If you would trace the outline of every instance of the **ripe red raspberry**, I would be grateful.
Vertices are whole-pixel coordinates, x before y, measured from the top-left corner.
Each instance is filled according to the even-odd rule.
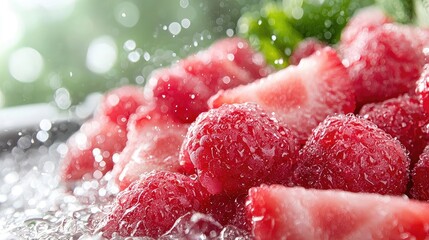
[[[341,42],[339,47],[344,63],[348,70],[356,91],[356,100],[358,107],[367,103],[383,101],[409,92],[415,90],[415,82],[419,77],[425,62],[425,57],[422,50],[422,43],[419,39],[420,33],[419,29],[406,26],[391,24],[385,24],[370,31],[363,31],[358,33],[352,42]]]
[[[422,154],[420,156],[419,160],[414,167],[412,171],[411,176],[412,186],[410,192],[411,197],[416,199],[425,201],[429,201],[429,146],[427,146],[424,150]]]
[[[410,156],[412,163],[417,162],[419,156],[429,141],[429,135],[425,129],[426,125],[429,121],[429,115],[425,114],[417,98],[407,95],[387,100],[381,103],[364,105],[359,113],[362,117],[371,121],[377,125],[380,128],[393,137],[398,139],[406,148],[410,152]]]
[[[337,115],[326,118],[314,131],[300,153],[300,158],[297,163],[297,167],[295,172],[296,182],[303,187],[321,189],[340,189],[353,192],[368,192],[384,194],[401,194],[405,192],[408,181],[408,169],[410,162],[405,149],[397,139],[393,138],[368,120],[350,115]]]
[[[292,175],[292,169],[298,149],[297,140],[288,128],[269,115],[255,104],[246,103],[244,104],[226,104],[217,109],[213,109],[201,114],[189,129],[181,150],[180,156],[183,162],[192,162],[195,167],[201,183],[210,193],[215,194],[223,192],[232,196],[236,196],[246,192],[250,187],[259,185],[263,183],[269,183],[281,181],[287,182]]]
[[[243,195],[236,197],[232,197],[225,195],[212,195],[210,202],[206,211],[209,214],[217,221],[224,226],[227,225],[232,225],[243,230],[250,232],[250,221],[247,220],[246,215],[245,204],[247,195]]]
[[[421,102],[423,106],[424,111],[429,114],[429,64],[426,64],[422,73],[419,80],[417,81],[417,85],[416,92],[419,97]]]
[[[134,113],[138,107],[149,102],[145,99],[142,88],[135,86],[123,86],[106,93],[103,98],[101,102],[98,110],[96,114],[106,116],[113,122],[124,128],[126,127],[130,115]]]
[[[302,59],[310,56],[314,53],[326,47],[326,44],[325,44],[314,38],[307,38],[298,44],[298,45],[294,50],[289,60],[291,65],[298,65]]]
[[[187,176],[171,172],[164,172],[160,171],[147,174],[133,183],[116,197],[112,210],[109,214],[105,227],[103,229],[105,237],[111,237],[114,232],[124,237],[129,236],[144,237],[142,236],[158,237],[170,229],[178,218],[187,213],[193,211],[199,211],[203,209],[209,200],[208,194],[202,186],[195,180]]]

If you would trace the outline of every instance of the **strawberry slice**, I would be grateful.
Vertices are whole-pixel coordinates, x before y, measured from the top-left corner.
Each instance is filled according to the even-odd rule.
[[[112,174],[116,182],[119,186],[121,190],[126,188],[132,182],[138,179],[143,174],[155,170],[161,170],[175,172],[183,172],[182,168],[179,164],[179,151],[188,128],[188,124],[178,123],[173,121],[167,116],[161,114],[158,110],[148,106],[139,109],[137,113],[132,116],[128,128],[128,141],[126,146],[119,156],[118,160],[113,169]],[[193,165],[189,171],[193,172]]]
[[[258,104],[267,111],[275,112],[277,118],[284,122],[293,130],[297,133],[301,142],[305,142],[311,131],[315,127],[327,116],[334,113],[346,113],[353,112],[355,108],[355,102],[354,91],[346,70],[342,64],[335,51],[331,48],[327,47],[308,58],[302,60],[298,66],[291,66],[252,83],[234,88],[229,90],[221,91],[209,100],[209,106],[216,108],[223,104],[253,102]]]
[[[112,159],[114,155],[120,153],[126,145],[126,133],[123,128],[104,117],[98,117],[100,118],[93,119],[83,124],[78,132],[71,136],[67,143],[68,150],[61,163],[60,170],[60,176],[63,181],[67,181],[78,180],[85,176],[91,178],[96,177],[100,177],[108,171],[112,169],[114,164]]]
[[[429,235],[429,204],[405,199],[401,197],[391,197],[374,194],[355,193],[331,190],[309,190],[302,188],[290,188],[278,185],[256,187],[250,189],[247,204],[247,212],[252,221],[253,233],[256,239],[347,239],[427,239]]]

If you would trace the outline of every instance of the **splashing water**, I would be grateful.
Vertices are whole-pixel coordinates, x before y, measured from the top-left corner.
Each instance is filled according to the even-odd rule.
[[[107,173],[101,180],[87,180],[76,183],[72,186],[66,186],[60,182],[57,172],[59,161],[65,152],[66,144],[58,141],[49,146],[44,145],[37,148],[31,147],[24,150],[17,146],[10,151],[0,155],[0,239],[77,239],[81,240],[92,239],[104,239],[101,231],[102,227],[118,189],[110,183],[111,175]],[[197,212],[187,214],[177,220],[173,227],[158,239],[175,239],[179,238],[194,239],[216,239],[220,240],[233,239],[252,239],[247,233],[233,226],[222,226],[210,216]],[[114,234],[112,239],[134,239],[121,237]],[[152,239],[150,238],[138,238],[142,239]]]

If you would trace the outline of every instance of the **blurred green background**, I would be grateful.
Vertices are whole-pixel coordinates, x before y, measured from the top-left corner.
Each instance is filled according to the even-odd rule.
[[[114,87],[126,84],[144,84],[147,77],[153,69],[168,65],[173,61],[205,47],[218,38],[234,34],[236,22],[242,12],[247,10],[255,3],[260,1],[250,0],[199,1],[193,0],[129,0],[125,1],[107,0],[0,0],[0,107],[6,107],[41,102],[50,102],[62,109],[67,109],[72,105],[83,101],[87,94],[97,91],[102,92]]]

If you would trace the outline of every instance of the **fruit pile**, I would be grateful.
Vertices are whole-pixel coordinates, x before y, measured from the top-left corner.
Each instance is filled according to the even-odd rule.
[[[156,71],[143,88],[126,86],[107,93],[93,119],[86,122],[68,142],[69,150],[62,163],[61,178],[66,182],[90,178],[101,178],[107,171],[112,171],[113,180],[121,190],[101,228],[105,237],[124,236],[144,236],[169,240],[165,233],[185,239],[197,230],[188,226],[193,222],[210,239],[327,239],[429,239],[429,204],[423,202],[429,199],[429,29],[395,23],[379,9],[369,8],[361,11],[354,16],[343,31],[338,46],[328,46],[313,39],[306,39],[298,44],[291,57],[292,66],[276,71],[267,65],[262,55],[252,49],[246,40],[235,38],[222,39],[210,47],[167,68]],[[207,218],[217,220],[218,225],[207,225]]]

